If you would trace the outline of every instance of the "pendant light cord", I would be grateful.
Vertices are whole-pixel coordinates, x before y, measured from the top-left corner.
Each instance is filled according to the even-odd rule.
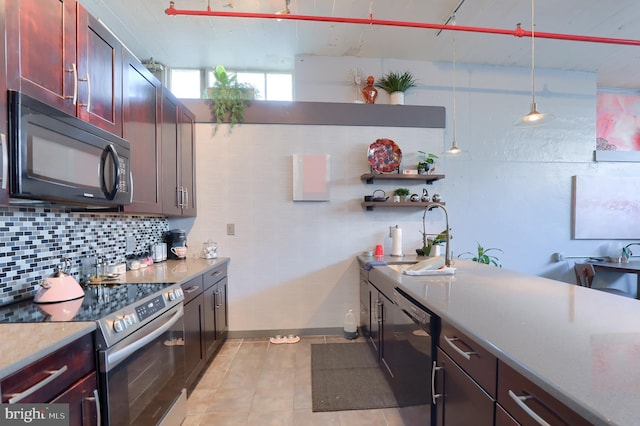
[[[531,0],[531,31],[532,49],[531,53],[532,61],[531,75],[532,97],[532,104],[536,105],[535,104],[535,63],[535,31],[534,8],[534,0]]]
[[[457,117],[456,110],[456,85],[457,87],[456,80],[456,35],[454,31],[453,38],[453,140],[455,144],[456,138],[456,115]],[[454,12],[452,25],[456,26],[455,16]]]

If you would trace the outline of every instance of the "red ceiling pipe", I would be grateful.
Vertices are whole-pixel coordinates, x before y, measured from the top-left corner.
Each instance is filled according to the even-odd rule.
[[[254,13],[212,11],[209,6],[206,11],[176,9],[171,1],[170,6],[164,11],[168,15],[208,16],[217,17],[251,18],[268,19],[291,20],[322,22],[345,23],[367,25],[393,26],[400,27],[445,30],[510,35],[520,37],[532,37],[532,32],[523,30],[519,25],[513,30],[509,30],[493,28],[413,22],[359,18],[351,18],[307,15]],[[636,46],[640,46],[640,40],[587,36],[535,31],[535,38],[543,38],[587,42],[614,44]]]

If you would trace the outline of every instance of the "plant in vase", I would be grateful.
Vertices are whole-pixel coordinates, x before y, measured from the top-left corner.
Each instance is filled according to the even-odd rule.
[[[497,256],[488,254],[488,252],[492,251],[496,251],[503,252],[500,248],[485,248],[479,243],[477,243],[477,249],[476,253],[468,252],[461,253],[458,257],[467,256],[472,256],[466,258],[478,263],[486,264],[490,264],[498,267],[502,267],[499,259]]]
[[[397,188],[394,192],[394,197],[393,201],[397,203],[398,203],[404,198],[406,201],[406,197],[410,194],[410,190],[407,188]]]
[[[385,90],[390,96],[390,104],[395,105],[400,105],[404,104],[404,94],[407,90],[416,86],[417,85],[417,81],[409,70],[402,73],[396,72],[388,72],[378,79],[374,86]]]
[[[418,255],[431,256],[440,256],[439,250],[440,251],[441,244],[446,243],[447,239],[447,232],[448,231],[444,230],[438,234],[428,234],[422,231],[422,241],[423,245],[422,249],[417,249],[416,251]],[[449,228],[449,238],[452,239],[453,238],[450,232],[451,230]]]
[[[218,124],[225,122],[229,122],[231,126],[244,121],[244,116],[245,108],[250,105],[255,96],[255,88],[249,84],[238,82],[235,74],[230,75],[222,65],[217,65],[214,70],[215,83],[205,91],[205,96],[212,101],[211,108],[216,120],[216,130]]]
[[[423,151],[417,151],[420,156],[418,163],[417,169],[419,174],[427,174],[431,170],[432,174],[435,169],[434,162],[435,164],[435,160],[439,158],[438,156],[432,153],[427,153]]]

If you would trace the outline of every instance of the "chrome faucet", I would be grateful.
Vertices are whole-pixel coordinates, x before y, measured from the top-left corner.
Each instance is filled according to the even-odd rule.
[[[425,210],[423,216],[423,236],[426,235],[426,216],[427,212],[435,207],[437,207],[443,210],[445,215],[445,236],[446,240],[445,251],[445,266],[449,267],[451,266],[450,251],[450,231],[449,226],[448,213],[446,209],[441,204],[437,203],[430,203],[426,205]]]

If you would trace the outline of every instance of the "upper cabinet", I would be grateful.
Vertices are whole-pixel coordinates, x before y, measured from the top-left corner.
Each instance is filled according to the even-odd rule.
[[[159,135],[162,88],[158,80],[130,53],[125,49],[123,53],[123,137],[130,142],[132,171],[134,187],[132,204],[124,207],[125,212],[149,213],[162,214],[160,164],[161,160],[160,141]]]
[[[116,37],[94,18],[75,0],[11,0],[6,7],[7,88],[22,92],[112,133],[122,137],[122,48]]]
[[[162,155],[162,197],[163,213],[172,216],[196,216],[195,171],[195,140],[194,136],[195,116],[187,109],[167,90],[163,90],[162,105],[161,143]]]

